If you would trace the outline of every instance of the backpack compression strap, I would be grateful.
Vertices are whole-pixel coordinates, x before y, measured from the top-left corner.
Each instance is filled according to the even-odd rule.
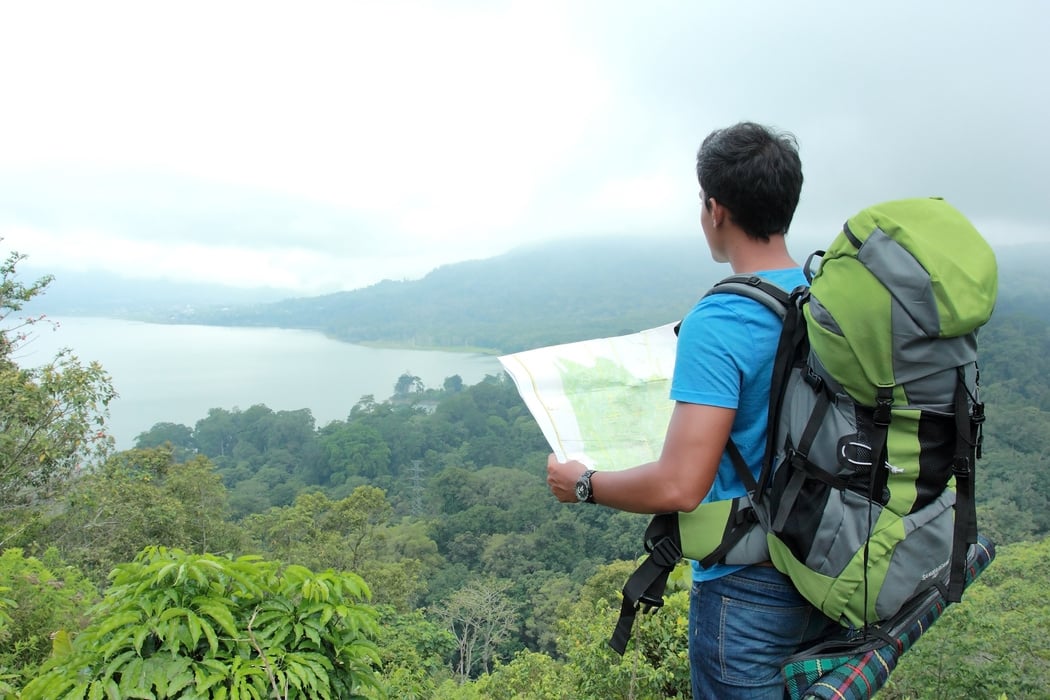
[[[869,607],[869,561],[871,538],[875,527],[874,502],[883,503],[882,494],[886,486],[888,458],[888,436],[892,415],[893,392],[891,387],[879,386],[877,390],[876,405],[872,413],[873,426],[872,430],[871,447],[872,463],[869,469],[869,481],[867,499],[867,531],[863,551],[863,592],[864,630],[867,634],[873,629],[867,618]]]
[[[955,394],[956,446],[953,462],[953,471],[956,481],[956,508],[947,600],[951,602],[960,602],[965,584],[965,565],[969,546],[977,541],[976,514],[974,496],[975,461],[980,455],[981,427],[984,421],[984,405],[973,398],[973,413],[969,411],[968,397],[962,368],[959,368]]]

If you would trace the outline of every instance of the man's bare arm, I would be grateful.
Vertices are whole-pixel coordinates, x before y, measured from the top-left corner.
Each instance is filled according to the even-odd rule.
[[[710,490],[736,414],[736,410],[680,402],[676,402],[670,419],[661,456],[656,461],[621,471],[598,472],[590,478],[596,503],[630,512],[652,513],[693,510]],[[585,468],[579,461],[559,462],[552,454],[548,459],[548,484],[559,501],[576,502],[575,484]]]

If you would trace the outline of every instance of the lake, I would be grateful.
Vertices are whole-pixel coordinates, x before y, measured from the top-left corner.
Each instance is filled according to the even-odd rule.
[[[476,384],[487,375],[503,372],[496,356],[452,352],[372,348],[334,340],[316,332],[284,329],[167,325],[103,318],[61,317],[56,331],[38,323],[33,338],[15,354],[20,366],[38,366],[50,360],[59,348],[69,347],[82,362],[98,361],[110,375],[120,396],[110,406],[109,432],[115,436],[118,450],[131,448],[137,435],[159,422],[181,423],[192,428],[211,408],[242,409],[261,403],[276,411],[309,408],[319,426],[345,418],[362,396],[371,394],[380,402],[392,396],[397,379],[406,372],[419,377],[427,388],[441,388],[446,377],[458,374],[466,385]]]

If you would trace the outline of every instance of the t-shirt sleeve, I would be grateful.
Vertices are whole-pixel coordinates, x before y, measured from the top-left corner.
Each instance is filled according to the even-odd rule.
[[[738,356],[741,351],[751,347],[752,341],[748,326],[719,294],[704,299],[684,318],[678,336],[675,366],[672,379],[670,398],[676,401],[734,409],[739,407],[742,381],[745,371]]]

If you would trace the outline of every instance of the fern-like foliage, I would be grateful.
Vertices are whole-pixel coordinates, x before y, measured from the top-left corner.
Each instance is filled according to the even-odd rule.
[[[373,641],[377,633],[376,610],[367,602],[371,594],[363,580],[353,573],[315,572],[300,566],[286,566],[250,555],[233,560],[208,554],[194,555],[175,549],[152,547],[143,551],[134,562],[117,567],[112,576],[112,585],[91,616],[96,622],[75,638],[70,648],[59,650],[21,694],[24,700],[106,700],[117,698],[208,700],[259,700],[263,698],[313,698],[331,700],[363,697],[363,690],[376,688],[378,653]]]

